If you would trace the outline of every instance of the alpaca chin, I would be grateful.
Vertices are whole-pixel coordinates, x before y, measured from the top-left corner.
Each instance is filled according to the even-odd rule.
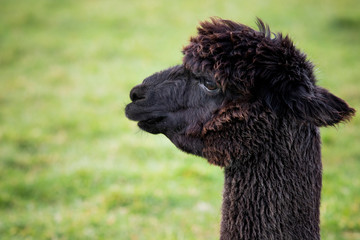
[[[187,153],[202,157],[203,157],[203,150],[204,146],[203,141],[197,138],[192,137],[181,134],[171,133],[167,132],[169,133],[165,133],[165,134],[174,145],[181,150]]]
[[[153,118],[141,121],[138,122],[138,124],[139,128],[143,130],[152,134],[157,134],[162,133],[161,123],[164,119],[166,117],[159,117],[157,118]]]

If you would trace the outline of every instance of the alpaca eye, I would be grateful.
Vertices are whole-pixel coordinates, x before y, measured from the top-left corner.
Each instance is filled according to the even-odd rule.
[[[204,83],[202,83],[204,87],[205,87],[207,91],[214,93],[219,91],[219,89],[216,83],[212,81],[206,80],[204,81],[202,82]]]

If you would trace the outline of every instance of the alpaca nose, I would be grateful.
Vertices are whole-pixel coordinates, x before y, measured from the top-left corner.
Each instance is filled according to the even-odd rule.
[[[137,86],[133,88],[130,93],[130,99],[134,102],[138,100],[140,100],[145,98],[145,88],[140,86]]]

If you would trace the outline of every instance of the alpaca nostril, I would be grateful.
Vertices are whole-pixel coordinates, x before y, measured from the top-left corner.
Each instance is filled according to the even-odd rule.
[[[130,95],[130,99],[133,101],[135,101],[139,99],[140,99],[140,98],[136,92],[132,92]]]
[[[131,90],[130,95],[130,99],[134,102],[138,100],[144,99],[145,97],[145,92],[143,88],[137,87],[135,87]]]

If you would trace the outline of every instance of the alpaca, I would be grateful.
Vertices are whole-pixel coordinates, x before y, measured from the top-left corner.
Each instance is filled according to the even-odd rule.
[[[320,195],[322,184],[322,165],[321,161],[319,127],[324,126],[331,126],[350,119],[356,111],[345,102],[317,85],[313,71],[313,65],[304,54],[295,47],[289,37],[272,33],[267,25],[258,19],[258,31],[244,25],[227,20],[213,18],[200,24],[197,36],[191,38],[189,44],[182,49],[184,55],[182,64],[154,74],[132,89],[130,93],[131,102],[126,108],[126,117],[137,122],[140,128],[152,134],[163,133],[180,149],[188,153],[206,158],[210,163],[224,168],[225,181],[224,185],[220,239],[227,240],[241,239],[245,240],[264,239],[272,240],[307,239],[320,239],[319,218]]]

